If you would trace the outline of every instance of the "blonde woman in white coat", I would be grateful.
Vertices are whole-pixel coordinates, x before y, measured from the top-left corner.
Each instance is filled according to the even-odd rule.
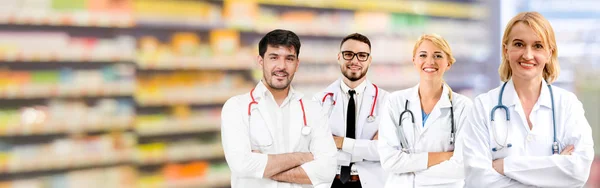
[[[414,66],[420,74],[420,83],[412,88],[391,93],[381,115],[379,148],[382,167],[389,175],[384,187],[464,187],[464,178],[462,156],[462,126],[466,119],[466,114],[472,103],[467,97],[453,92],[449,86],[443,81],[444,72],[448,70],[455,61],[448,43],[441,37],[437,35],[422,35],[415,45],[413,52],[413,62]]]
[[[474,106],[465,130],[468,136],[464,141],[464,152],[466,172],[466,187],[580,187],[584,186],[588,178],[594,154],[593,143],[590,126],[585,118],[582,104],[572,92],[550,85],[558,76],[559,71],[558,52],[553,30],[549,22],[538,12],[523,12],[514,17],[507,25],[502,41],[502,62],[499,69],[500,77],[504,84],[475,98]]]

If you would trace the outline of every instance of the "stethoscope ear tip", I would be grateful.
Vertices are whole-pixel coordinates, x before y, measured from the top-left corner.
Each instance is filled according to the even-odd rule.
[[[494,152],[497,152],[498,151],[497,148],[492,148],[493,153]]]
[[[507,145],[508,148],[512,147],[512,145],[513,144],[509,143]]]

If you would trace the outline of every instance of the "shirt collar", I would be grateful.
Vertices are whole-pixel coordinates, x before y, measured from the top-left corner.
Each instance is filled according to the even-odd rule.
[[[265,83],[261,80],[256,86],[254,91],[253,94],[255,98],[258,102],[259,99],[265,98],[269,98],[274,101],[274,99],[271,92],[269,91],[265,85]],[[291,85],[286,98],[282,104],[282,106],[284,105],[291,100],[299,100],[302,98],[303,94],[299,92],[297,92]]]
[[[366,78],[355,88],[354,89],[356,93],[357,96],[364,92],[366,88],[367,84]],[[348,91],[352,89],[344,83],[343,80],[340,80],[341,84],[340,84],[342,92],[347,95],[349,95]]]
[[[503,95],[503,104],[504,102],[507,107],[513,106],[520,102],[514,86],[514,82],[511,78],[506,85]],[[547,108],[551,108],[551,99],[550,92],[548,88],[547,83],[544,79],[542,79],[541,86],[541,90],[540,95],[537,102],[536,101],[536,105],[539,105],[547,107]]]

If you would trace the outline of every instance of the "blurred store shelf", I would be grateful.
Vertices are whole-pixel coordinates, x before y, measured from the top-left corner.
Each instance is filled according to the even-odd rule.
[[[138,156],[136,161],[138,165],[154,165],[168,163],[190,161],[208,160],[217,159],[223,159],[224,157],[223,149],[220,143],[216,144],[189,144],[166,145],[162,143],[152,143],[150,144],[146,144],[138,147]]]
[[[303,1],[291,0],[257,0],[258,4],[282,6],[305,7],[330,9],[342,9],[362,11],[373,11],[410,14],[431,16],[444,17],[467,19],[483,19],[482,15],[486,15],[486,9],[481,5],[477,5],[464,3],[437,1],[417,1],[413,0],[409,1],[395,1],[391,0],[369,1],[355,1],[333,0],[307,0]]]
[[[12,137],[35,136],[62,134],[70,135],[75,134],[82,134],[94,132],[115,131],[122,131],[131,129],[133,124],[133,116],[124,117],[114,116],[103,116],[105,117],[85,118],[82,119],[90,119],[87,121],[79,121],[81,124],[76,124],[62,120],[53,119],[52,121],[34,125],[5,125],[3,129],[0,132],[0,137]]]
[[[144,122],[138,120],[135,131],[139,137],[147,136],[152,136],[167,135],[185,133],[192,133],[211,132],[220,131],[220,118],[207,116],[192,115],[191,117],[183,119],[179,118],[172,117],[163,119],[158,121],[152,121]]]
[[[137,61],[139,68],[143,70],[249,70],[253,68],[259,66],[254,62],[252,57],[227,57],[223,56],[221,57],[189,57],[169,58],[162,60],[155,61],[149,60],[141,60]]]
[[[6,166],[0,166],[0,174],[12,174],[34,172],[40,172],[58,170],[78,169],[87,168],[94,168],[106,166],[110,166],[130,162],[131,156],[129,153],[124,152],[122,153],[94,153],[68,157],[64,156],[60,158],[38,158],[37,160],[33,160],[11,159]]]
[[[156,96],[149,96],[147,95],[141,96],[137,95],[135,99],[139,106],[145,107],[158,106],[165,106],[186,104],[193,105],[201,105],[222,104],[231,97],[249,92],[253,88],[249,88],[244,88],[229,89],[211,88],[193,88],[171,89],[167,89],[161,90],[162,95]]]
[[[64,85],[50,84],[30,85],[8,86],[1,90],[0,91],[0,99],[26,99],[49,98],[62,98],[85,97],[99,97],[122,96],[131,96],[134,92],[134,88],[133,83],[122,82],[120,83],[108,83],[100,85]]]

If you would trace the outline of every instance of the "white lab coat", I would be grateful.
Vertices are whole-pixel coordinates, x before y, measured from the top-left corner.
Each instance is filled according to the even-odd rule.
[[[380,113],[388,94],[384,89],[378,88],[377,98],[373,114],[376,120],[368,123],[367,118],[370,114],[376,94],[375,86],[369,81],[365,79],[366,86],[359,109],[357,120],[356,129],[353,152],[349,153],[338,149],[337,165],[349,166],[352,161],[359,175],[362,187],[369,188],[377,188],[382,187],[386,177],[381,167],[377,145],[378,140],[371,140],[378,131],[380,119]],[[325,90],[314,95],[313,100],[318,101],[326,112],[329,118],[329,125],[334,135],[345,137],[346,133],[346,120],[344,114],[346,110],[342,104],[343,97],[340,95],[344,95],[341,90],[341,79],[339,79],[328,86]],[[333,93],[333,96],[324,97],[329,93]],[[333,104],[336,100],[336,105]]]
[[[574,145],[575,151],[570,155],[552,155],[553,131],[551,95],[545,81],[542,82],[540,95],[530,114],[530,120],[533,126],[531,131],[525,117],[523,108],[514,88],[512,79],[506,85],[503,95],[503,104],[509,108],[510,114],[510,123],[506,121],[505,110],[495,110],[495,124],[491,124],[490,114],[493,107],[497,105],[501,86],[476,97],[473,111],[470,113],[468,123],[465,129],[464,151],[466,174],[466,187],[583,187],[588,178],[594,154],[591,129],[584,115],[584,111],[581,103],[574,94],[558,87],[552,86],[555,106],[556,132],[560,147],[560,152],[566,145]],[[497,131],[498,143],[505,145],[504,140],[507,128],[510,129],[507,143],[511,143],[512,147],[493,152],[492,148],[497,147],[492,128]],[[492,160],[504,158],[504,177],[492,168]]]
[[[232,187],[271,188],[329,187],[335,175],[336,159],[335,143],[331,137],[331,132],[326,123],[327,119],[317,103],[308,99],[302,100],[306,115],[307,124],[312,128],[311,133],[307,136],[301,134],[301,129],[304,125],[301,105],[299,101],[303,95],[291,89],[290,93],[294,93],[293,97],[290,102],[290,122],[284,126],[289,126],[289,138],[286,138],[289,145],[284,146],[285,140],[277,140],[276,134],[283,134],[275,132],[276,128],[269,114],[264,95],[266,88],[260,81],[253,93],[258,104],[251,108],[258,108],[252,111],[252,125],[248,121],[248,105],[252,101],[249,93],[230,98],[224,105],[221,118],[222,124],[221,128],[222,142],[227,163],[232,172],[231,183]],[[314,156],[314,160],[301,166],[308,176],[313,185],[303,185],[280,182],[269,179],[262,178],[266,167],[269,154],[291,153],[293,152],[311,152]],[[252,150],[258,150],[262,153],[253,153]]]
[[[462,139],[464,135],[462,128],[467,114],[473,103],[466,97],[457,93],[452,93],[456,136],[453,157],[437,165],[427,168],[428,158],[428,152],[447,152],[453,150],[450,144],[451,122],[449,91],[446,85],[444,85],[441,97],[430,113],[424,127],[422,123],[422,113],[418,85],[412,88],[391,93],[381,116],[379,149],[383,169],[390,174],[384,187],[464,187],[464,168],[462,160]],[[405,113],[402,118],[402,127],[410,147],[410,153],[402,152],[397,132],[400,115],[405,109],[405,104],[408,99],[408,108],[414,115],[414,125],[409,114]]]

